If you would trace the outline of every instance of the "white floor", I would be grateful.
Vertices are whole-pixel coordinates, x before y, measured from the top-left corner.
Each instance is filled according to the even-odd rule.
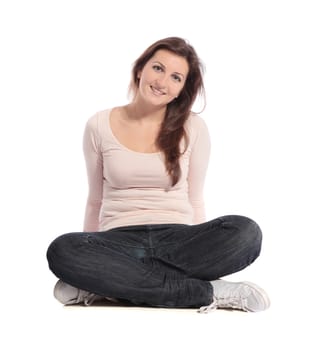
[[[8,350],[13,349],[71,349],[75,350],[86,349],[181,349],[282,349],[286,346],[290,349],[308,350],[312,348],[310,319],[311,311],[308,286],[291,284],[287,287],[283,276],[261,281],[259,273],[262,263],[261,259],[242,273],[228,277],[233,280],[246,279],[253,274],[253,279],[266,288],[270,295],[272,304],[269,310],[259,313],[247,313],[236,311],[217,310],[209,314],[200,314],[195,310],[145,308],[109,305],[81,306],[62,306],[52,297],[52,291],[56,278],[48,272],[43,261],[36,267],[32,264],[33,272],[30,276],[25,274],[25,270],[21,268],[20,282],[9,285],[2,284],[2,304],[1,317],[4,322],[1,328],[0,348]],[[26,267],[30,263],[25,261]]]
[[[20,301],[10,306],[10,313],[6,314],[4,331],[0,341],[5,345],[2,349],[128,349],[214,349],[281,349],[287,346],[291,349],[311,349],[309,318],[304,320],[304,316],[310,316],[297,309],[295,303],[292,307],[280,309],[278,305],[274,304],[270,310],[264,313],[252,314],[237,312],[217,311],[208,315],[199,314],[192,310],[173,310],[138,308],[104,307],[63,307],[47,299],[45,304],[39,303]]]

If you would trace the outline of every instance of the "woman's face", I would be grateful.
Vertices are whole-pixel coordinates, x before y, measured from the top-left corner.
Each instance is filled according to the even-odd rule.
[[[166,50],[158,50],[150,60],[145,65],[142,71],[138,75],[139,80],[140,78],[138,92],[144,100],[154,105],[161,106],[167,105],[169,103],[179,95],[185,83],[189,69],[188,63],[186,59],[171,52]]]

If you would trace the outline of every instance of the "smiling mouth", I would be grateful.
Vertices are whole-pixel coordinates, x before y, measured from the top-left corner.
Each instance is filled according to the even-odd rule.
[[[166,94],[162,91],[156,88],[151,85],[150,87],[153,93],[154,94],[158,96],[161,96]]]

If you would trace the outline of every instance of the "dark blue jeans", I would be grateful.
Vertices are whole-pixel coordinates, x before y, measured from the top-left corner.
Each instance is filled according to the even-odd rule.
[[[211,304],[213,296],[213,289],[210,281],[241,270],[253,262],[260,254],[262,235],[259,226],[249,218],[234,215],[221,217],[211,221],[197,225],[169,224],[144,225],[120,227],[103,232],[89,233],[70,233],[59,236],[50,245],[47,252],[49,267],[56,276],[65,282],[75,287],[101,295],[154,306],[171,307],[195,307]]]

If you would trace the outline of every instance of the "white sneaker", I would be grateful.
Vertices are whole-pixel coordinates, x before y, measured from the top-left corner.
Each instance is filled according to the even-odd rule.
[[[223,309],[236,309],[245,311],[250,312],[255,312],[262,311],[266,309],[270,306],[270,301],[268,296],[265,291],[258,286],[252,283],[248,282],[230,282],[222,280],[217,280],[211,282],[214,292],[214,301],[210,305],[201,307],[199,310],[200,313],[207,313],[213,310],[218,308]]]
[[[106,298],[102,296],[97,295],[93,293],[82,290],[72,286],[66,283],[61,280],[59,280],[56,284],[54,288],[54,297],[64,305],[70,305],[82,303],[87,306],[91,305],[94,301],[108,299],[114,301],[112,298]]]

